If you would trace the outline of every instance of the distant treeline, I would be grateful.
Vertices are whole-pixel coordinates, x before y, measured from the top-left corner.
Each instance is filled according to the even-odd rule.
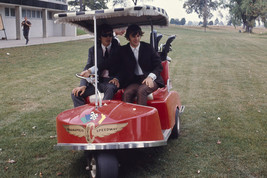
[[[185,25],[186,23],[186,19],[184,18],[181,19],[181,21],[178,19],[171,18],[170,23],[170,24],[181,25]]]

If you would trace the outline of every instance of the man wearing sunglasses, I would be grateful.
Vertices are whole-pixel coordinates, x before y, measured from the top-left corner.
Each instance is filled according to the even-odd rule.
[[[112,56],[116,54],[119,46],[118,41],[113,38],[113,29],[108,25],[104,24],[98,27],[97,36],[98,41],[97,44],[97,62],[99,81],[98,86],[98,90],[104,94],[103,100],[109,100],[113,99],[114,94],[116,93],[120,85],[118,79],[116,78],[118,70],[116,63],[113,59]],[[95,94],[95,89],[93,85],[88,83],[85,79],[81,79],[80,86],[73,89],[71,94],[74,105],[76,107],[86,104],[85,98],[91,95]],[[85,77],[89,77],[90,75],[95,74],[95,70],[94,61],[95,63],[94,54],[94,46],[89,49],[88,60],[86,65],[81,73],[81,75]]]

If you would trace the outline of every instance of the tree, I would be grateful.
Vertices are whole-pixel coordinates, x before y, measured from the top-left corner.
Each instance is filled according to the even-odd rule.
[[[226,15],[228,16],[226,16],[227,22],[227,26],[231,26],[232,24],[232,20],[231,16]]]
[[[133,3],[129,2],[131,1],[119,0],[112,0],[113,6],[120,4],[124,6],[125,7]],[[135,5],[137,2],[137,0],[132,0],[132,1]]]
[[[192,20],[191,22],[190,20],[188,23],[188,26],[192,26],[193,24]]]
[[[170,23],[170,24],[181,25],[185,25],[186,21],[185,18],[182,18],[180,22],[179,19],[177,19],[171,18]]]
[[[211,21],[207,24],[209,25],[213,25],[213,21]]]
[[[172,18],[170,22],[170,24],[180,25],[180,23],[179,19],[176,19]]]
[[[180,25],[185,25],[186,23],[186,22],[185,18],[182,18],[180,22]]]
[[[265,0],[229,0],[229,2],[224,6],[229,8],[230,15],[232,16],[233,24],[234,24],[242,22],[243,24],[243,26],[246,32],[250,32],[251,33],[255,23],[255,20],[260,17],[261,18],[263,23],[265,24],[266,23],[267,11],[267,1]]]
[[[123,4],[121,5],[126,6],[130,4],[130,2],[128,1],[132,1],[135,5],[138,5],[138,0],[113,0],[112,1],[114,7],[115,5],[119,4]],[[150,1],[154,1],[152,0],[139,0],[141,2]],[[111,0],[108,0],[110,1],[111,1]]]
[[[80,10],[85,11],[87,6],[89,8],[92,10],[103,9],[107,9],[106,2],[107,4],[107,0],[96,0],[98,1],[92,0],[71,0],[73,1],[69,1],[68,4],[72,6],[76,6],[80,5]]]
[[[207,20],[211,18],[214,15],[211,12],[211,10],[216,10],[219,4],[218,4],[217,0],[188,0],[184,3],[183,8],[185,8],[187,13],[190,14],[193,12],[197,13],[199,17],[199,18],[203,18],[203,25],[205,28],[205,32],[206,30],[207,24]]]
[[[219,23],[218,17],[217,19],[216,17],[214,24],[214,25],[218,25]]]
[[[172,18],[171,17],[170,24],[175,24],[175,20],[176,19]]]
[[[92,10],[103,9],[107,9],[107,4],[108,2],[112,2],[113,4],[113,6],[120,4],[124,6],[127,6],[133,3],[137,6],[138,0],[109,0],[71,0],[67,3],[71,6],[80,6],[80,10],[83,11],[85,11],[87,7],[88,8]],[[139,0],[140,1],[144,2],[147,1],[154,1],[152,0]]]

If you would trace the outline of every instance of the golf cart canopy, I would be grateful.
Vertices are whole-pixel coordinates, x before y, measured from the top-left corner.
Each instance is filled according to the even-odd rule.
[[[55,23],[66,23],[75,25],[83,28],[90,32],[94,33],[94,16],[97,22],[97,26],[103,24],[107,24],[115,29],[117,28],[126,27],[130,24],[136,24],[142,26],[151,25],[164,26],[168,26],[169,22],[168,16],[165,10],[157,7],[145,5],[146,6],[138,6],[123,8],[107,9],[91,11],[74,12],[62,13],[55,14],[54,16],[56,19]]]

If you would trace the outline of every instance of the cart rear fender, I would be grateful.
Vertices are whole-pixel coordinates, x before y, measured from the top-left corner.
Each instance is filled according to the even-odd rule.
[[[175,123],[175,114],[177,107],[180,108],[181,106],[181,104],[179,96],[177,92],[173,91],[169,92],[167,94],[161,93],[162,95],[160,96],[164,96],[167,95],[166,97],[162,97],[158,96],[157,99],[149,101],[148,100],[148,105],[157,109],[159,114],[161,125],[161,126],[163,130],[173,128],[173,127]]]

